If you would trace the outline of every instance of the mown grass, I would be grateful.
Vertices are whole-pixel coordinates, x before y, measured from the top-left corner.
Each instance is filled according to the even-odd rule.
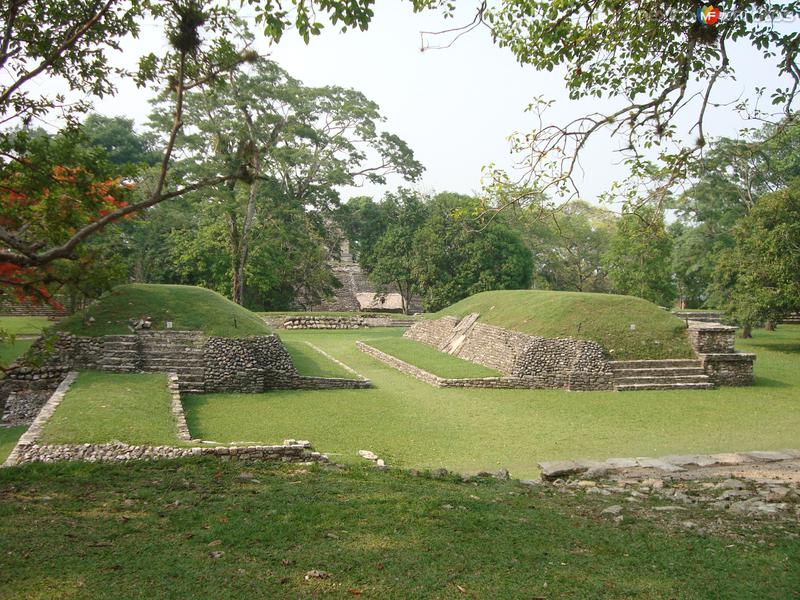
[[[346,370],[301,340],[284,340],[284,345],[289,353],[296,368],[300,375],[318,377],[353,379],[356,378],[354,374]]]
[[[8,366],[25,353],[30,348],[33,343],[33,340],[23,340],[17,339],[13,342],[7,341],[0,344],[0,365],[4,366]]]
[[[512,482],[433,480],[401,473],[351,468],[343,470],[219,461],[207,458],[128,464],[39,464],[0,470],[0,588],[4,599],[212,598],[216,600],[248,598],[455,598],[640,599],[793,598],[800,586],[798,527],[790,522],[779,530],[766,519],[733,524],[735,535],[701,534],[669,526],[666,517],[635,513],[633,505],[620,525],[598,514],[607,504],[626,504],[621,497],[569,496],[543,488],[527,489]],[[693,510],[692,519],[704,527],[713,517]],[[312,570],[326,573],[326,578],[306,577]]]
[[[776,332],[755,331],[753,340],[738,340],[739,349],[756,352],[756,386],[703,391],[571,392],[560,390],[510,390],[438,389],[402,374],[359,351],[354,344],[359,338],[371,344],[403,334],[401,330],[311,331],[287,331],[281,335],[286,340],[308,339],[372,381],[374,390],[272,391],[265,394],[214,394],[187,397],[184,402],[191,431],[196,436],[221,442],[244,440],[272,442],[288,438],[307,439],[339,461],[358,461],[358,449],[371,449],[392,464],[410,467],[444,467],[464,473],[506,467],[517,477],[536,475],[538,461],[580,457],[602,459],[610,457],[651,456],[693,452],[699,453],[800,447],[800,326],[780,326]]]
[[[480,313],[480,322],[534,335],[553,338],[569,337],[596,341],[607,350],[612,358],[618,360],[676,358],[692,358],[693,354],[686,335],[684,321],[648,301],[630,296],[588,293],[534,290],[514,290],[485,292],[474,295],[426,318],[438,318],[448,315],[461,318],[470,313]]]
[[[13,335],[38,335],[45,329],[54,324],[47,317],[27,316],[2,316],[0,319],[0,331]]]
[[[401,337],[387,337],[370,343],[375,348],[440,377],[456,379],[466,378],[499,377],[501,372],[442,352],[428,345]]]
[[[151,317],[153,330],[166,329],[166,321],[172,321],[174,330],[198,330],[210,335],[225,337],[242,337],[270,334],[270,329],[258,315],[234,303],[215,292],[201,287],[177,285],[130,284],[118,286],[106,294],[86,311],[66,318],[56,326],[57,330],[68,331],[77,335],[96,336],[130,334],[129,323],[131,319]],[[94,323],[88,324],[89,317],[94,317]]]
[[[52,444],[103,443],[118,441],[133,444],[166,445],[178,445],[176,425],[171,413],[171,398],[167,386],[166,374],[119,374],[103,372],[81,372],[43,430],[42,442]]]
[[[4,462],[13,449],[21,435],[26,431],[28,427],[26,424],[22,426],[8,427],[0,427],[0,465]]]

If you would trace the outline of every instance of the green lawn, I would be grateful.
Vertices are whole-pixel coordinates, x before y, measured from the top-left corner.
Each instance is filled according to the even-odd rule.
[[[693,354],[686,335],[685,321],[645,300],[629,296],[589,293],[531,290],[485,292],[474,295],[425,318],[438,318],[449,315],[461,318],[470,313],[480,313],[480,322],[534,335],[553,338],[569,337],[597,341],[616,360],[675,358],[692,358]]]
[[[603,459],[610,457],[651,456],[691,452],[715,452],[800,447],[800,326],[780,326],[776,332],[756,331],[754,340],[739,340],[739,349],[757,352],[756,386],[705,391],[571,392],[560,390],[514,390],[438,389],[403,374],[357,350],[354,342],[359,339],[373,344],[402,335],[402,330],[288,331],[281,335],[286,340],[310,340],[372,381],[374,390],[274,391],[263,394],[216,394],[188,397],[184,402],[192,435],[221,442],[244,440],[271,442],[289,437],[311,440],[318,449],[341,461],[358,461],[357,450],[370,449],[394,464],[409,467],[445,467],[465,473],[506,467],[518,478],[537,474],[537,461],[579,457]]]
[[[376,340],[371,345],[375,348],[440,377],[453,379],[468,378],[496,377],[501,376],[500,372],[490,368],[441,352],[426,344],[400,337],[386,337]]]
[[[21,435],[29,428],[26,424],[22,426],[8,427],[0,427],[0,465],[4,462],[13,449]]]
[[[33,340],[22,340],[18,339],[13,342],[7,342],[0,343],[0,365],[5,366],[9,366],[16,359],[27,351],[33,343]]]
[[[47,317],[25,316],[2,316],[0,319],[0,330],[11,335],[38,335],[42,330],[54,324]]]
[[[293,339],[291,340],[284,340],[284,344],[288,351],[296,368],[300,374],[305,376],[335,378],[356,379],[354,374],[346,370],[301,340]]]
[[[798,523],[773,524],[769,519],[736,520],[720,513],[692,509],[691,520],[710,533],[699,533],[679,527],[686,515],[645,512],[652,502],[628,503],[620,496],[565,495],[548,488],[526,489],[511,482],[435,480],[405,474],[352,468],[343,470],[220,461],[208,458],[123,464],[41,464],[0,470],[0,594],[6,600],[94,599],[145,598],[149,600],[203,598],[218,600],[302,598],[495,599],[734,599],[788,600],[800,590]],[[619,525],[598,513],[610,504],[625,504],[625,520]],[[314,577],[311,571],[324,572],[325,578]]]
[[[225,337],[242,337],[270,334],[270,329],[258,315],[234,303],[213,291],[195,286],[144,284],[130,284],[116,287],[89,308],[86,314],[79,313],[65,319],[55,328],[79,335],[95,336],[129,334],[129,321],[147,316],[151,318],[153,329],[160,330],[166,328],[166,321],[172,321],[174,330],[198,330],[210,335]],[[85,322],[91,316],[96,320],[91,325]]]
[[[52,444],[123,442],[133,444],[166,445],[178,445],[176,426],[171,410],[171,396],[168,392],[166,374],[120,374],[100,372],[81,372],[45,427],[42,436],[42,442]]]

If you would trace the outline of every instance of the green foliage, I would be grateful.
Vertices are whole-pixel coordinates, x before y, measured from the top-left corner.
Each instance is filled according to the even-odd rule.
[[[643,206],[634,211],[625,212],[618,222],[616,232],[611,241],[609,249],[604,258],[606,271],[616,293],[637,296],[668,308],[675,298],[676,293],[671,274],[670,262],[672,246],[671,240],[665,229],[663,213],[653,208]]]
[[[84,313],[72,315],[59,323],[54,330],[89,336],[130,334],[130,320],[150,317],[154,331],[166,329],[166,321],[172,321],[174,330],[198,330],[210,335],[225,337],[244,337],[256,335],[267,335],[271,332],[261,318],[212,291],[200,287],[176,285],[130,284],[119,286],[107,293],[96,303],[88,307]]]
[[[429,202],[429,215],[416,237],[418,286],[424,292],[423,301],[427,311],[436,311],[464,297],[483,291],[502,289],[523,289],[529,287],[532,274],[532,256],[518,235],[502,222],[492,219],[478,199],[451,193],[441,193]]]
[[[429,345],[401,337],[387,337],[369,343],[375,348],[426,371],[440,377],[454,379],[493,377],[500,377],[501,373],[493,369],[439,351]]]
[[[529,290],[484,292],[470,297],[427,317],[434,318],[450,315],[461,318],[471,313],[479,313],[481,322],[533,335],[554,338],[566,337],[593,340],[605,348],[614,360],[682,358],[690,358],[694,356],[685,333],[685,323],[675,316],[643,299],[627,296],[604,294]]]
[[[610,288],[602,261],[615,229],[615,219],[612,213],[583,201],[572,201],[545,219],[539,211],[527,209],[518,214],[512,213],[506,220],[509,226],[518,232],[533,255],[533,287],[547,289],[592,292],[607,292]]]
[[[178,446],[176,424],[171,412],[171,396],[167,387],[167,377],[163,374],[124,374],[100,372],[81,372],[59,406],[44,428],[42,434],[42,443],[55,444],[103,443],[122,442],[132,444],[161,445]]]
[[[734,247],[722,253],[717,263],[714,291],[719,305],[724,306],[730,317],[740,323],[750,325],[761,322],[777,323],[785,316],[800,309],[800,209],[800,180],[796,180],[790,187],[762,196],[745,217],[738,221],[732,231],[735,243]]]

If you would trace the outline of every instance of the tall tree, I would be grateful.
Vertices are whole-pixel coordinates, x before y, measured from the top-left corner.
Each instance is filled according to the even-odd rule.
[[[670,260],[671,252],[671,240],[665,229],[663,213],[654,207],[643,206],[638,208],[637,212],[626,211],[618,221],[617,229],[605,258],[605,265],[615,293],[637,296],[663,306],[669,307],[675,298],[676,292],[671,276]]]
[[[717,294],[719,303],[733,319],[745,326],[745,336],[749,335],[749,328],[760,322],[777,323],[787,314],[800,310],[800,180],[795,180],[791,185],[783,189],[763,196],[748,214],[739,221],[733,229],[735,245],[721,254],[716,270],[713,291]]]

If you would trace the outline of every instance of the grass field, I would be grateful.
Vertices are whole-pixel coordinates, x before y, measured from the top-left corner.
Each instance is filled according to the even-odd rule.
[[[0,330],[12,335],[38,335],[40,332],[55,323],[46,317],[26,316],[2,316],[0,319]]]
[[[171,413],[171,397],[168,391],[166,374],[122,374],[82,371],[45,427],[42,436],[43,443],[57,444],[80,443],[104,443],[119,441],[134,444],[165,445],[177,445],[176,425]]]
[[[116,287],[88,309],[85,319],[92,317],[96,320],[90,325],[86,324],[83,313],[73,315],[63,320],[56,328],[79,335],[99,336],[129,334],[129,320],[149,316],[152,320],[152,325],[155,330],[165,329],[167,320],[173,322],[173,330],[200,330],[209,335],[225,337],[243,337],[269,334],[270,330],[261,317],[210,290],[193,286],[142,284],[130,284]]]
[[[481,322],[529,334],[554,338],[568,337],[597,341],[617,360],[675,358],[692,358],[693,354],[685,333],[685,322],[679,318],[649,302],[636,297],[604,294],[531,290],[484,292],[472,296],[426,318],[437,318],[448,315],[461,318],[470,313],[479,313]]]
[[[351,598],[606,599],[790,599],[800,590],[798,524],[772,525],[768,519],[737,521],[723,513],[728,531],[719,532],[718,514],[693,509],[691,517],[699,529],[711,526],[711,534],[685,530],[675,523],[687,517],[646,511],[652,500],[630,505],[619,496],[566,495],[547,488],[526,489],[511,482],[434,480],[392,471],[384,473],[353,468],[342,470],[217,461],[209,458],[127,464],[41,464],[0,470],[0,587],[3,599],[131,599]],[[599,514],[604,507],[615,503],[627,506],[621,525]]]
[[[354,379],[355,375],[329,359],[319,352],[301,340],[293,339],[291,340],[284,340],[284,344],[288,351],[296,368],[300,374],[306,376],[336,378]]]
[[[0,464],[4,462],[13,449],[21,435],[27,430],[28,426],[24,425],[25,426],[7,427],[0,427]]]
[[[456,379],[461,378],[497,377],[501,375],[499,371],[441,352],[428,345],[401,337],[392,336],[374,341],[371,345],[375,348],[420,368],[439,377]]]
[[[692,452],[713,452],[800,447],[800,326],[780,326],[776,332],[755,331],[753,340],[738,340],[739,349],[757,352],[756,386],[705,391],[571,392],[560,390],[508,390],[438,389],[402,374],[357,350],[354,342],[360,338],[372,344],[401,335],[399,330],[289,331],[281,334],[287,341],[308,339],[374,382],[374,390],[274,391],[264,394],[214,394],[187,397],[184,402],[192,435],[221,442],[240,440],[273,442],[287,438],[310,439],[318,450],[329,453],[336,461],[358,461],[357,450],[368,449],[387,459],[387,463],[409,467],[444,467],[465,473],[506,467],[517,477],[537,475],[537,461],[579,457],[605,459],[609,457],[650,456]]]
[[[22,340],[18,339],[13,342],[6,342],[0,343],[0,365],[5,366],[9,366],[15,360],[29,349],[33,343],[33,340]]]

